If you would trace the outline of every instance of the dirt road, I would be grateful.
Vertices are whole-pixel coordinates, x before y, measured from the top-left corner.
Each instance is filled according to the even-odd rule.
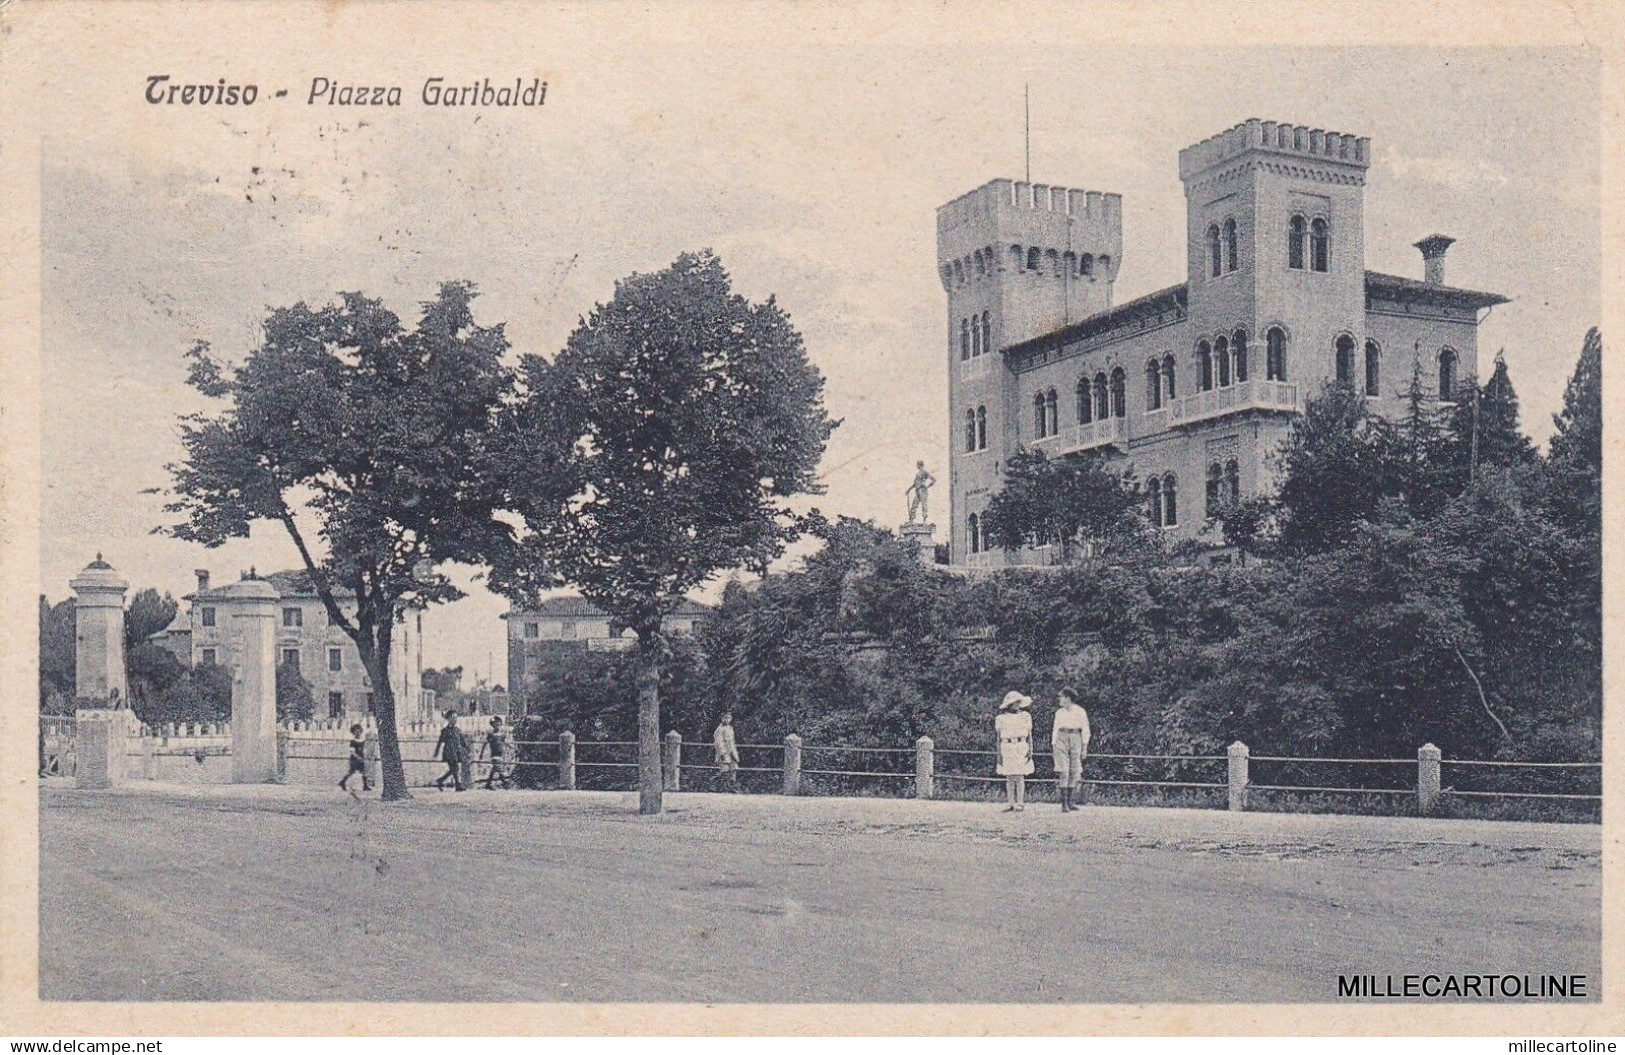
[[[422,791],[413,803],[387,807],[309,788],[132,786],[106,793],[48,786],[41,795],[41,997],[48,1000],[774,1001],[979,1002],[1333,1001],[1339,973],[1504,972],[1587,974],[1600,989],[1599,831],[1597,827],[1092,807],[1064,817],[1050,805],[1014,815],[970,803],[671,795],[665,816],[639,819],[629,794]]]

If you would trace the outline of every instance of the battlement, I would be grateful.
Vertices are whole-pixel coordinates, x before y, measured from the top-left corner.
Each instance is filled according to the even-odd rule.
[[[1363,170],[1370,165],[1370,141],[1368,137],[1253,118],[1179,152],[1180,179],[1188,181],[1197,174],[1250,151],[1258,151],[1299,157]]]
[[[996,179],[940,207],[937,212],[939,235],[968,223],[997,218],[1002,214],[1050,214],[1101,223],[1108,223],[1121,217],[1121,194],[1078,189],[1006,179]]]

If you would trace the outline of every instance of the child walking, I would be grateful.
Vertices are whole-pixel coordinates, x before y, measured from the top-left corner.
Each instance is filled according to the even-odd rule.
[[[363,783],[363,791],[372,791],[372,786],[367,776],[365,766],[365,742],[362,725],[356,724],[350,727],[351,737],[349,744],[348,769],[345,775],[339,782],[339,788],[349,792],[348,781],[359,773]]]

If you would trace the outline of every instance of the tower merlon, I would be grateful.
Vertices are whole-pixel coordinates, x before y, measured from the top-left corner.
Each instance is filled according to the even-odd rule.
[[[1199,173],[1251,151],[1293,155],[1363,170],[1370,166],[1370,139],[1363,136],[1253,118],[1179,151],[1179,169],[1182,180],[1188,180]]]

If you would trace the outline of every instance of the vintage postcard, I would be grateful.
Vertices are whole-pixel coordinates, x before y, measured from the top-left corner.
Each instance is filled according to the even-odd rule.
[[[0,5],[1,152],[7,184],[3,468],[5,806],[0,1033],[1415,1033],[1602,1036],[1623,1032],[1617,685],[1607,678],[1604,437],[1619,320],[1619,12],[1601,3],[1104,4],[266,3]]]

